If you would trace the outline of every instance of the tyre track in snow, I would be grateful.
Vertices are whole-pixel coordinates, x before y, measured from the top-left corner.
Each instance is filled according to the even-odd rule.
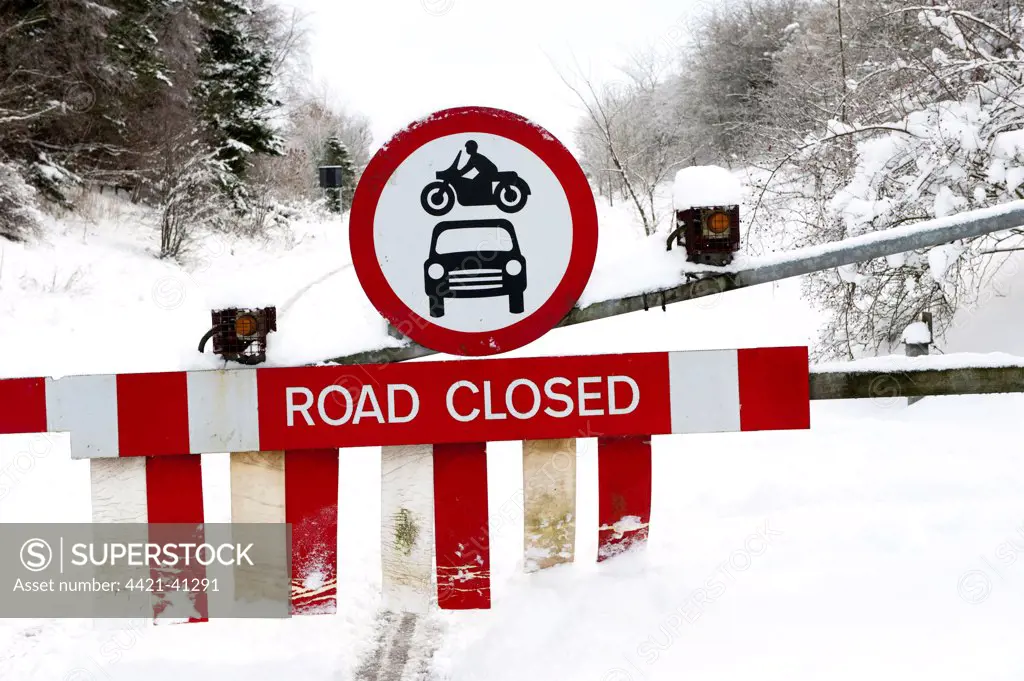
[[[439,644],[440,634],[438,626],[430,618],[411,613],[397,613],[386,611],[377,616],[377,636],[372,649],[357,670],[354,677],[355,681],[431,681],[429,663]]]

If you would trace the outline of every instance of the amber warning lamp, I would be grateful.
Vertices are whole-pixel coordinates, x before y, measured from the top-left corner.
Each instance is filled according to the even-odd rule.
[[[726,169],[716,166],[695,166],[680,170],[677,174],[673,191],[673,204],[675,216],[675,226],[666,243],[668,251],[675,245],[685,249],[687,260],[694,263],[717,266],[724,266],[731,263],[740,246],[740,204],[742,196],[742,189],[737,179]]]
[[[251,309],[231,308],[212,311],[212,328],[204,335],[199,345],[199,352],[203,353],[208,342],[213,339],[213,352],[227,360],[249,365],[263,363],[266,359],[268,333],[276,330],[276,307]]]

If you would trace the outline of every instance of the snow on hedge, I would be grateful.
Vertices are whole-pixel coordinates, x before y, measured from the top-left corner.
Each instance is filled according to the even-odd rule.
[[[673,187],[673,206],[676,211],[697,207],[709,206],[740,205],[742,198],[742,184],[730,171],[719,166],[691,166],[677,171]]]
[[[837,372],[858,373],[873,373],[880,372],[891,373],[936,370],[987,368],[1024,367],[1024,357],[1016,356],[1004,353],[952,353],[944,355],[928,355],[913,357],[898,355],[881,356],[841,362],[831,362],[811,366],[811,373],[833,373]]]

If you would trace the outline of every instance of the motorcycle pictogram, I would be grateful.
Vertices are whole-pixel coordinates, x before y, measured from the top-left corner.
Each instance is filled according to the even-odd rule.
[[[458,153],[451,166],[435,174],[437,179],[424,187],[420,199],[422,208],[432,216],[446,215],[453,207],[456,201],[463,206],[477,206],[494,205],[506,213],[516,213],[524,207],[530,192],[529,185],[514,171],[499,171],[494,163],[478,152],[478,145],[473,139],[465,144],[468,159],[464,167],[459,169],[462,152]],[[473,169],[478,173],[473,179],[466,177]]]

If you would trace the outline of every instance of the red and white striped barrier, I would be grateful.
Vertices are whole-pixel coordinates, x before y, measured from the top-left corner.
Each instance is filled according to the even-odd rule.
[[[292,614],[332,613],[336,611],[338,551],[338,448],[382,445],[381,549],[385,605],[395,610],[490,608],[490,560],[487,485],[487,441],[523,440],[524,569],[532,571],[575,560],[576,500],[575,439],[598,438],[599,562],[646,542],[651,518],[651,435],[810,428],[808,349],[797,347],[568,357],[447,361],[401,364],[159,373],[0,380],[0,433],[70,432],[72,458],[91,458],[93,518],[96,522],[203,523],[202,460],[190,454],[231,452],[232,523],[292,523]],[[205,604],[197,600],[198,621],[205,619]]]
[[[810,427],[807,348],[751,349],[396,364],[80,376],[0,380],[0,433],[71,432],[72,459],[93,458],[468,442],[790,429]]]

